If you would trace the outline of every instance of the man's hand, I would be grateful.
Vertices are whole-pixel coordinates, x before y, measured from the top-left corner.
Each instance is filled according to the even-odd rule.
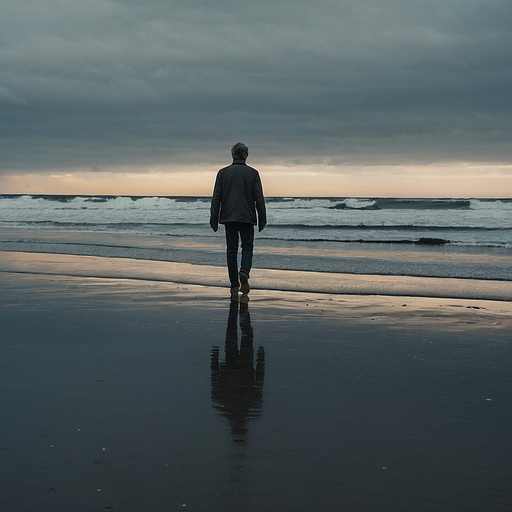
[[[262,225],[259,225],[259,229],[258,227],[259,232],[263,231],[267,225],[266,223]]]
[[[213,231],[216,232],[218,231],[218,223],[214,222],[216,221],[210,220],[210,225]]]

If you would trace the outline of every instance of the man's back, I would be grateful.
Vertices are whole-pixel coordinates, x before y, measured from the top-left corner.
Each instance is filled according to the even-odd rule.
[[[258,221],[256,214],[257,209],[260,225],[264,226],[266,222],[265,202],[259,172],[242,161],[234,160],[233,164],[218,171],[212,199],[212,217],[219,220],[221,224],[232,222],[241,222],[256,225]]]

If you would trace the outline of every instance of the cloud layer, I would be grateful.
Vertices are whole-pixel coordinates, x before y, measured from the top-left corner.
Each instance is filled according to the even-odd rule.
[[[0,172],[69,168],[111,169],[117,167],[197,163],[227,159],[231,143],[244,140],[261,162],[299,164],[422,164],[466,161],[500,163],[512,163],[512,31],[512,2],[507,0],[320,0],[313,3],[300,0],[221,1],[185,0],[88,0],[0,0]]]

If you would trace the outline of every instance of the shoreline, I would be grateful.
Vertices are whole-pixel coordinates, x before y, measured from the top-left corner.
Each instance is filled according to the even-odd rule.
[[[252,270],[251,283],[252,290],[266,290],[343,295],[373,295],[403,297],[423,297],[497,301],[512,302],[512,282],[492,280],[398,276],[282,270],[256,268]],[[0,272],[116,279],[130,279],[208,286],[228,288],[227,272],[225,267],[173,262],[112,257],[82,256],[48,253],[0,251]]]
[[[464,247],[455,246],[445,247],[391,244],[371,244],[327,242],[294,242],[259,237],[254,257],[254,269],[290,270],[304,272],[343,274],[445,278],[512,282],[512,249]],[[195,236],[145,235],[134,233],[76,232],[48,230],[0,229],[0,251],[26,252],[135,259],[145,261],[166,261],[206,266],[225,267],[225,242],[222,235]]]

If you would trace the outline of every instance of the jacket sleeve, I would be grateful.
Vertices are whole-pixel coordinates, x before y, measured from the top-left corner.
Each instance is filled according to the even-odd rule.
[[[266,211],[265,200],[261,180],[258,172],[254,185],[254,196],[256,208],[258,215],[258,228],[260,232],[266,227],[267,223]]]
[[[221,203],[222,195],[222,180],[219,172],[217,175],[211,202],[210,215],[210,225],[213,230],[217,232],[219,225],[219,220]]]

